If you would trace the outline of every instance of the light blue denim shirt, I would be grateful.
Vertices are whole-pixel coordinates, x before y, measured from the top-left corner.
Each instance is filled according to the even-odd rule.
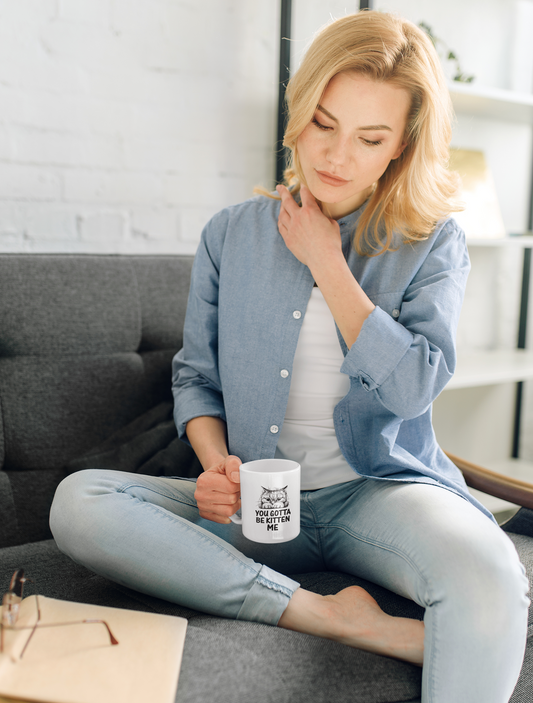
[[[344,360],[340,371],[350,376],[350,390],[334,409],[335,430],[342,453],[355,472],[368,478],[435,483],[458,493],[489,514],[468,492],[461,474],[438,446],[431,422],[432,403],[452,377],[456,363],[455,335],[468,272],[470,268],[464,234],[452,218],[440,223],[427,241],[399,245],[396,250],[374,257],[357,255],[350,242],[362,208],[339,221],[344,251],[351,271],[375,306],[350,350],[338,332]],[[219,417],[227,422],[229,452],[244,461],[273,457],[287,407],[293,361],[299,334],[314,283],[310,270],[289,251],[277,228],[279,201],[260,196],[221,211],[205,226],[194,262],[184,333],[184,347],[173,359],[174,416],[179,435],[184,439],[186,422],[203,415]]]

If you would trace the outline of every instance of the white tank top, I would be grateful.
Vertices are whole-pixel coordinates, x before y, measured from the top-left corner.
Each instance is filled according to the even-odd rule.
[[[289,397],[285,418],[279,438],[275,457],[295,460],[301,464],[301,490],[312,490],[350,481],[360,478],[351,468],[342,455],[336,436],[333,420],[334,407],[348,392],[350,383],[348,375],[340,373],[340,367],[344,359],[338,338],[334,319],[324,298],[316,286],[312,292],[300,333],[294,360]]]

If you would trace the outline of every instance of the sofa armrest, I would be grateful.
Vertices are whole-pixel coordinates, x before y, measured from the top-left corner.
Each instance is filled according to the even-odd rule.
[[[464,476],[467,485],[473,488],[523,507],[533,509],[533,484],[509,477],[499,473],[491,471],[485,468],[462,459],[448,452],[444,452],[459,469],[460,469]]]

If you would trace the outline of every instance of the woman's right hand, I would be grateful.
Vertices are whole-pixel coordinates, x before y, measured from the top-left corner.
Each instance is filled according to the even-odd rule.
[[[234,514],[240,507],[240,481],[239,468],[242,462],[237,456],[228,456],[206,470],[198,477],[196,486],[195,497],[201,517],[222,524],[227,524],[231,523],[229,516]]]

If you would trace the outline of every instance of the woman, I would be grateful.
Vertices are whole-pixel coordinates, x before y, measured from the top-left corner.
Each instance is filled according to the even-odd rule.
[[[205,471],[196,482],[91,470],[69,476],[58,489],[51,515],[52,530],[61,550],[95,571],[133,588],[210,613],[298,630],[423,665],[423,702],[503,702],[509,699],[520,671],[525,643],[528,604],[526,579],[512,543],[468,492],[460,474],[438,447],[431,424],[431,403],[449,381],[455,365],[454,336],[469,266],[463,234],[448,214],[454,209],[455,179],[445,168],[450,137],[449,98],[435,51],[426,36],[412,24],[382,13],[365,12],[335,21],[318,36],[288,88],[289,120],[285,140],[294,155],[287,186],[278,186],[278,196],[260,196],[221,212],[207,224],[195,259],[182,349],[174,359],[175,420],[180,435],[191,443]],[[302,464],[301,534],[283,545],[251,544],[228,518],[239,508],[239,464],[244,461],[276,456],[294,459]],[[387,616],[364,590],[354,586],[326,598],[304,590],[286,574],[327,569],[357,574],[412,599],[426,608],[424,622]]]

